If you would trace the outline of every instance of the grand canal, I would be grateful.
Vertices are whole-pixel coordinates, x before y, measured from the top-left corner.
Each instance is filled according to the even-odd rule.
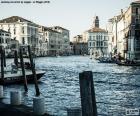
[[[124,116],[126,111],[126,109],[140,108],[140,67],[133,67],[119,66],[115,64],[108,64],[98,63],[97,61],[89,59],[89,57],[87,56],[70,56],[66,57],[47,57],[37,58],[35,59],[36,67],[37,69],[41,69],[47,72],[46,73],[40,80],[39,85],[39,87],[43,97],[45,97],[46,111],[51,114],[53,114],[59,116],[66,116],[66,114],[67,108],[80,107],[81,105],[79,87],[79,73],[83,71],[93,71],[93,76],[95,88],[97,105],[98,111],[99,116]],[[28,84],[29,92],[26,94],[24,94],[24,90],[23,85],[16,85],[4,86],[4,92],[8,99],[9,97],[9,91],[14,90],[12,89],[17,89],[22,91],[22,100],[23,104],[25,104],[29,106],[32,106],[32,100],[35,95],[35,91],[34,86],[33,84]],[[11,62],[12,60],[11,59],[7,62]]]

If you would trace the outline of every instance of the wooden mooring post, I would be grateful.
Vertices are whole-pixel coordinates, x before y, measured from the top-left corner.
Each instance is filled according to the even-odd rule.
[[[36,96],[39,96],[40,94],[39,88],[38,85],[36,73],[35,69],[35,65],[34,65],[32,56],[31,51],[31,49],[29,45],[28,46],[28,50],[30,61],[32,71],[34,78],[35,88],[36,92]]]
[[[95,93],[93,81],[93,76],[92,71],[85,71],[79,74],[80,90],[81,100],[82,112],[82,116],[97,116],[97,109],[96,102]]]
[[[3,49],[3,57],[4,67],[6,67],[6,58],[5,49]]]
[[[28,90],[27,85],[27,80],[25,72],[25,68],[23,56],[22,48],[21,47],[19,51],[20,59],[20,64],[22,69],[22,73],[24,80],[24,89],[27,93]]]
[[[14,63],[18,68],[18,54],[16,49],[14,52]]]
[[[4,47],[0,46],[0,50],[1,58],[1,77],[3,81],[4,79],[4,55],[3,48]]]

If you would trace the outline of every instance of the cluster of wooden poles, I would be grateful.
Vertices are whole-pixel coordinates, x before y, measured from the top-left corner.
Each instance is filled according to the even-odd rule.
[[[34,64],[32,55],[31,50],[31,48],[28,44],[27,48],[28,47],[29,58],[30,60],[31,70],[33,74],[35,87],[36,92],[36,96],[39,96],[40,94],[40,93],[38,85],[36,73],[35,68],[35,64]],[[27,80],[25,72],[25,68],[23,56],[23,48],[22,45],[19,49],[19,53],[20,63],[22,71],[23,79],[24,77],[24,83],[23,81],[24,85],[24,88],[26,92],[28,91],[27,82]],[[0,46],[1,63],[1,77],[4,82],[4,67],[6,67],[6,64],[5,51],[3,47],[4,46]],[[18,67],[18,53],[16,49],[14,55],[15,55],[14,60],[15,65]]]

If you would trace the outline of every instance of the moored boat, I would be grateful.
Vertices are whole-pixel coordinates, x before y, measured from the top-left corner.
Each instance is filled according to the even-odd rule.
[[[97,63],[115,63],[117,62],[113,59],[106,57],[102,57],[98,59],[100,61]]]
[[[140,63],[130,63],[120,62],[115,63],[121,66],[140,66]]]
[[[19,71],[16,73],[5,72],[7,73],[5,74],[4,75],[4,79],[0,78],[0,85],[13,84],[17,84],[24,83],[24,78],[21,72]],[[34,78],[33,74],[31,70],[26,70],[26,78],[28,83],[33,83],[34,82]],[[36,73],[37,80],[39,80],[45,73],[45,71],[37,70]]]

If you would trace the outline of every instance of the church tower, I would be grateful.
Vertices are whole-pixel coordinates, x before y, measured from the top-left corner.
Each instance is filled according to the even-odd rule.
[[[94,19],[93,24],[93,28],[97,27],[98,29],[99,27],[99,20],[98,16],[95,16]]]

